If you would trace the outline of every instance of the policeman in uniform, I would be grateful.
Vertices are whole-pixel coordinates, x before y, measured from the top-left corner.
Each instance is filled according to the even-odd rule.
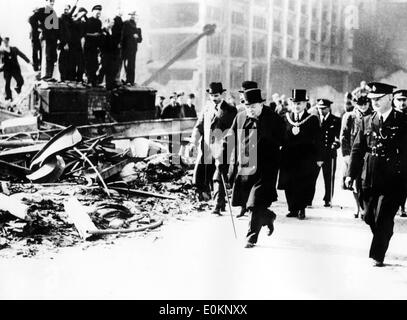
[[[351,111],[345,113],[342,120],[342,126],[341,130],[340,139],[342,154],[344,161],[345,165],[344,180],[346,177],[346,173],[349,165],[349,161],[352,148],[354,142],[362,123],[363,118],[371,114],[372,112],[370,99],[367,98],[367,96],[362,96],[354,100],[355,108]],[[355,215],[354,214],[355,218],[359,218],[361,208],[363,211],[363,201],[361,201],[361,177],[359,176],[355,182],[355,188],[354,192],[353,192],[357,207],[357,211]],[[364,219],[364,214],[361,214],[361,218]],[[346,187],[343,183],[343,188],[346,189]]]
[[[393,104],[395,109],[396,110],[405,114],[407,114],[407,90],[397,90],[394,94]],[[405,206],[407,198],[407,180],[406,182],[406,188],[403,195],[400,206],[401,208],[401,217],[405,218],[407,215],[405,210]]]
[[[272,203],[277,200],[276,185],[277,175],[280,162],[280,149],[283,143],[285,129],[283,119],[270,109],[262,104],[266,101],[262,98],[261,89],[249,89],[243,93],[247,112],[239,112],[224,142],[224,152],[228,152],[229,156],[233,153],[236,160],[230,167],[229,183],[233,183],[233,190],[232,205],[247,208],[250,214],[250,220],[246,248],[253,248],[256,244],[262,227],[267,225],[269,237],[273,232],[276,215],[268,209]],[[236,174],[232,173],[236,165],[237,169]]]
[[[323,163],[322,167],[324,183],[325,184],[324,207],[331,207],[331,203],[334,191],[334,185],[337,160],[337,151],[340,147],[339,139],[341,127],[341,119],[331,114],[331,106],[333,102],[327,99],[317,99],[317,105],[322,133],[322,157]],[[317,178],[321,169],[317,168]]]
[[[285,190],[286,199],[288,204],[289,213],[286,217],[296,217],[302,220],[306,217],[305,210],[312,195],[316,166],[322,167],[321,130],[318,117],[310,114],[306,110],[308,100],[306,90],[300,89],[296,89],[292,91],[291,106],[291,112],[286,113],[284,118],[285,122],[285,141],[282,148],[282,159],[278,186],[280,190]]]
[[[360,129],[353,145],[346,182],[347,188],[352,188],[355,181],[361,173],[362,180],[363,198],[365,209],[365,221],[370,227],[373,234],[369,257],[374,260],[374,265],[380,267],[384,266],[385,255],[391,238],[393,234],[394,220],[403,194],[407,164],[406,160],[407,146],[407,120],[405,115],[392,108],[392,94],[395,87],[388,84],[375,82],[368,85],[371,90],[368,96],[372,101],[374,113],[364,118]]]
[[[198,156],[194,173],[194,183],[201,194],[208,193],[212,185],[216,205],[212,213],[220,216],[222,211],[225,211],[226,203],[226,192],[220,175],[228,170],[226,155],[223,151],[223,140],[231,127],[237,113],[236,108],[228,104],[225,100],[225,91],[222,84],[214,82],[210,84],[207,92],[210,97],[210,101],[201,114],[193,130],[191,143],[189,149],[198,148]]]

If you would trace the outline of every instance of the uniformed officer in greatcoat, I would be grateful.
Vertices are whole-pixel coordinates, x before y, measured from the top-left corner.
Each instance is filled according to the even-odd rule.
[[[232,205],[246,207],[251,216],[247,236],[246,248],[253,248],[256,244],[262,227],[267,225],[269,237],[273,232],[276,215],[268,209],[272,203],[277,200],[276,186],[278,169],[280,165],[280,149],[283,143],[285,129],[283,119],[263,104],[265,100],[262,97],[260,89],[249,89],[244,92],[244,99],[247,111],[238,113],[230,131],[225,139],[224,150],[229,151],[229,155],[234,154],[235,161],[230,166],[229,182],[233,184],[233,192]],[[238,170],[234,174],[234,169]]]
[[[285,191],[289,212],[288,217],[292,218],[296,217],[302,220],[306,217],[305,209],[309,202],[312,195],[316,166],[322,167],[321,129],[317,115],[310,115],[306,110],[308,98],[305,90],[299,89],[292,90],[291,106],[290,111],[283,118],[286,124],[285,133],[285,141],[282,148],[282,157],[278,188]]]
[[[325,187],[324,204],[325,207],[331,207],[331,203],[334,191],[334,185],[337,160],[337,151],[340,147],[339,139],[341,127],[341,120],[332,114],[331,109],[333,102],[327,99],[319,99],[317,102],[317,106],[322,133],[322,156],[323,162],[322,168]],[[320,169],[318,167],[318,174],[319,176]]]
[[[374,260],[374,265],[380,267],[384,266],[385,255],[391,238],[393,234],[394,221],[404,190],[407,165],[406,157],[407,151],[407,118],[404,114],[392,109],[392,94],[395,87],[388,84],[375,82],[367,84],[371,90],[368,95],[372,102],[374,113],[364,118],[361,126],[352,148],[346,182],[347,188],[352,188],[354,182],[361,173],[362,180],[363,198],[365,209],[365,221],[370,227],[373,234],[369,257]]]
[[[349,165],[350,156],[353,144],[358,133],[360,129],[363,118],[371,114],[372,112],[370,99],[367,98],[367,96],[362,96],[354,100],[355,109],[345,113],[342,120],[342,126],[341,130],[340,139],[342,154],[345,166],[343,182],[346,177],[346,173]],[[361,213],[361,209],[363,212],[363,201],[361,201],[361,177],[359,176],[355,182],[355,189],[353,193],[356,202],[357,210],[355,214],[355,218],[359,218],[360,215],[363,220],[365,214]],[[342,188],[346,189],[344,182]]]
[[[407,90],[403,89],[402,90],[398,90],[393,94],[394,98],[393,101],[393,105],[395,109],[396,110],[403,113],[407,115]],[[405,184],[406,188],[403,195],[400,206],[401,208],[401,217],[405,218],[407,215],[405,208],[405,206],[407,198],[407,180]]]
[[[218,83],[214,82],[209,85],[208,93],[210,98],[209,102],[199,117],[192,134],[192,141],[190,147],[198,149],[198,156],[195,168],[193,181],[198,190],[202,194],[207,193],[211,188],[213,191],[213,197],[215,201],[215,207],[212,213],[219,216],[226,208],[226,192],[221,178],[221,174],[227,172],[228,166],[227,167],[226,155],[223,151],[223,140],[231,127],[237,113],[236,107],[230,105],[224,100],[225,94],[222,83]]]

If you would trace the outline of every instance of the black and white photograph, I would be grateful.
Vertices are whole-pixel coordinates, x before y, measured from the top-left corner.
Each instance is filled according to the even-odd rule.
[[[143,319],[212,319],[232,314],[235,318],[251,316],[250,301],[313,300],[406,300],[407,292],[407,0],[0,0],[0,300],[108,300],[161,301]],[[193,301],[213,301],[194,305]]]

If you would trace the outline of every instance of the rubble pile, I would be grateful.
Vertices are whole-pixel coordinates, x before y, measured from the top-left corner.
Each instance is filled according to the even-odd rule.
[[[133,148],[117,149],[111,137],[106,136],[90,139],[84,138],[75,127],[69,127],[47,138],[38,134],[37,139],[41,139],[41,143],[26,141],[27,146],[20,143],[7,143],[0,138],[1,197],[0,202],[0,256],[8,248],[26,257],[33,256],[39,251],[50,250],[77,245],[85,240],[98,240],[107,235],[121,235],[127,233],[143,233],[161,226],[165,219],[208,209],[207,204],[199,202],[193,187],[191,167],[180,157],[167,152],[151,155],[151,149],[144,157],[136,156]],[[6,141],[22,142],[20,134],[18,138]]]

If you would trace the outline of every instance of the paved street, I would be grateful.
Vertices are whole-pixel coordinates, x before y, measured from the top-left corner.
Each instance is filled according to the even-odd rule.
[[[318,190],[314,209],[308,209],[308,218],[304,221],[285,218],[286,210],[282,193],[274,209],[278,215],[275,232],[272,237],[267,237],[264,229],[261,234],[258,247],[250,250],[243,248],[248,218],[236,220],[238,239],[234,238],[230,216],[213,217],[208,213],[181,216],[169,220],[164,227],[145,237],[128,237],[109,240],[111,245],[93,245],[88,248],[80,247],[64,249],[55,254],[29,259],[1,259],[0,264],[0,298],[79,299],[86,298],[121,299],[407,299],[407,222],[397,218],[395,235],[391,243],[385,268],[374,268],[368,258],[368,251],[371,238],[368,226],[353,217],[351,194],[340,190],[335,198],[333,210],[322,208],[322,193]],[[341,210],[338,203],[347,203]]]

